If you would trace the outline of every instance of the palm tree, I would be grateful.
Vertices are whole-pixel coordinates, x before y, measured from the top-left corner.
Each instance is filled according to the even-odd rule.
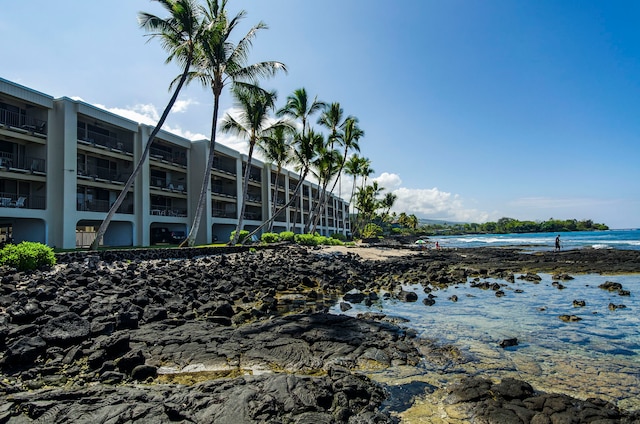
[[[275,128],[264,138],[263,143],[257,145],[257,147],[262,153],[266,160],[271,163],[276,165],[276,172],[272,196],[272,208],[270,216],[275,218],[277,208],[278,192],[278,186],[280,177],[283,167],[291,163],[292,159],[291,145],[294,133],[292,128],[289,124],[288,126],[279,126]],[[273,220],[271,220],[267,231],[270,232],[273,230]]]
[[[261,62],[246,66],[249,50],[258,31],[268,27],[262,21],[251,28],[247,34],[235,45],[229,38],[240,20],[244,18],[246,14],[244,10],[239,12],[234,18],[229,19],[225,8],[228,1],[206,0],[206,7],[201,9],[205,17],[203,25],[205,29],[198,39],[198,53],[195,63],[197,69],[189,74],[188,82],[196,80],[201,81],[202,85],[211,89],[214,97],[214,103],[208,161],[203,178],[199,199],[190,231],[188,236],[180,246],[188,245],[193,246],[207,199],[208,189],[214,160],[219,101],[222,92],[228,81],[245,81],[256,82],[259,77],[271,77],[281,70],[287,71],[285,65],[275,61]]]
[[[352,191],[349,200],[350,205],[355,194],[356,184],[356,180],[360,173],[361,161],[361,157],[354,153],[345,163],[343,168],[346,175],[349,175],[353,177]]]
[[[295,120],[299,120],[302,126],[301,134],[304,138],[310,129],[308,122],[309,117],[315,113],[321,110],[325,107],[325,103],[318,100],[316,96],[310,104],[309,99],[305,88],[301,88],[294,91],[294,93],[288,96],[285,105],[277,113],[278,116],[286,116]]]
[[[385,210],[384,215],[389,215],[390,210],[393,206],[394,205],[396,200],[397,200],[397,195],[393,193],[389,192],[390,193],[386,193],[384,197],[381,201],[381,205]]]
[[[320,111],[326,107],[325,103],[317,99],[317,95],[311,103],[305,88],[298,88],[292,94],[287,97],[286,104],[277,112],[278,116],[285,116],[300,122],[302,128],[299,138],[301,145],[305,144],[309,145],[314,143],[307,137],[312,130],[308,121],[310,116]],[[297,217],[298,208],[296,207],[293,226],[295,229],[295,221]],[[298,159],[303,161],[306,159],[293,155]],[[300,164],[300,169],[304,169],[304,165]],[[318,135],[314,133],[314,138],[317,139]],[[294,198],[299,194],[296,191]],[[301,185],[299,180],[299,185]]]
[[[249,148],[243,183],[242,200],[236,230],[230,244],[235,245],[238,241],[243,224],[244,215],[246,207],[246,198],[248,194],[248,183],[251,172],[253,152],[256,144],[261,143],[275,128],[287,126],[284,121],[278,121],[274,123],[269,122],[270,117],[269,113],[275,108],[276,93],[263,90],[256,85],[249,85],[236,83],[232,90],[241,111],[238,120],[227,114],[222,121],[222,131],[240,136],[249,139]]]
[[[295,202],[302,186],[311,168],[311,166],[317,155],[320,146],[324,146],[324,138],[321,133],[317,133],[311,128],[304,137],[299,131],[294,138],[292,155],[293,157],[294,169],[299,172],[299,177],[298,182],[294,190],[294,195],[290,197],[289,201],[283,206],[276,211],[270,219],[262,224],[248,235],[244,240],[249,240],[253,235],[258,233],[264,226],[271,224],[282,210],[285,210]],[[298,210],[296,207],[291,231],[295,231]]]
[[[339,131],[335,127],[332,129],[333,139],[343,146],[343,157],[338,159],[339,166],[336,173],[333,185],[329,193],[333,193],[337,184],[341,179],[342,172],[347,162],[347,155],[351,150],[360,151],[359,140],[364,135],[364,131],[357,126],[358,119],[352,116],[348,116],[339,126]],[[336,122],[335,118],[338,116],[335,112],[331,112],[329,116],[333,117],[333,119],[322,121],[326,123],[334,123]],[[328,200],[328,196],[325,196],[325,204]],[[319,207],[321,208],[327,205],[323,205]],[[334,110],[333,106],[330,110]],[[333,143],[330,144],[333,148]]]
[[[156,0],[167,10],[170,16],[164,19],[152,14],[144,12],[139,13],[139,23],[141,27],[150,32],[148,37],[159,38],[164,49],[170,53],[165,62],[177,61],[182,65],[183,71],[176,84],[173,93],[158,122],[150,134],[142,154],[139,159],[137,164],[98,230],[95,239],[90,246],[90,250],[97,250],[100,241],[106,232],[116,212],[121,205],[142,168],[150,150],[153,140],[162,127],[180,92],[188,76],[194,57],[196,41],[201,30],[201,15],[195,0]]]
[[[368,159],[364,158],[361,164],[359,177],[360,176],[363,178],[362,183],[362,187],[363,189],[366,185],[368,177],[372,175],[375,171],[371,168],[371,161]]]
[[[327,145],[321,146],[318,152],[318,156],[313,163],[312,171],[318,182],[319,187],[318,192],[318,199],[313,212],[313,226],[310,233],[315,233],[317,225],[325,208],[327,196],[327,187],[331,180],[337,175],[341,165],[342,155],[338,150],[332,149],[329,142]],[[311,216],[305,228],[308,230],[312,221]]]

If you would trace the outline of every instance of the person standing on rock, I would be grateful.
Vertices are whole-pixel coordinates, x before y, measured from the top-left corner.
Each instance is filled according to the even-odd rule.
[[[559,251],[561,250],[560,235],[557,235],[556,239],[555,240],[555,250],[553,251]]]

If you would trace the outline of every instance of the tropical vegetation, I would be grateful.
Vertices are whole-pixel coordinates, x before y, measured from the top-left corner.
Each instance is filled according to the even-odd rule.
[[[20,271],[33,270],[46,266],[53,266],[57,262],[52,248],[44,244],[33,242],[24,241],[16,245],[8,244],[0,250],[0,266],[7,266],[15,268]]]

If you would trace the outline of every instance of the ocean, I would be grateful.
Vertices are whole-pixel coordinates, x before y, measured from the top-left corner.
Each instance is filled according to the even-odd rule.
[[[616,230],[545,233],[464,235],[458,236],[433,236],[428,238],[430,242],[439,242],[441,247],[457,248],[470,247],[517,247],[531,251],[553,250],[556,236],[559,235],[562,243],[562,249],[578,249],[582,248],[609,249],[640,250],[640,229],[620,229]]]
[[[497,298],[493,291],[472,287],[470,281],[433,292],[436,302],[432,307],[421,303],[427,295],[421,284],[403,287],[418,294],[418,301],[409,303],[381,296],[379,301],[368,307],[362,304],[354,304],[352,309],[341,313],[339,303],[330,311],[354,316],[364,312],[376,312],[409,319],[405,325],[416,330],[420,336],[457,347],[466,359],[460,364],[452,363],[442,367],[427,364],[422,372],[405,375],[406,370],[394,368],[373,373],[369,377],[391,384],[421,381],[440,388],[445,387],[466,374],[495,379],[510,377],[528,381],[538,390],[563,393],[580,398],[599,397],[630,410],[640,410],[640,274],[618,275],[572,274],[573,280],[562,281],[563,289],[559,288],[550,274],[540,273],[542,280],[537,284],[516,278],[521,274],[516,273],[515,283],[492,279],[485,280],[503,285],[504,297]],[[532,251],[553,250],[556,233],[429,237],[430,242],[438,241],[443,248],[514,246]],[[613,231],[560,233],[564,249],[627,249],[640,250],[640,230],[613,230]],[[630,296],[604,290],[598,286],[608,281],[620,283]],[[435,405],[442,401],[436,391],[416,404]],[[499,345],[500,340],[518,338],[518,346],[503,349]],[[581,321],[563,322],[560,315],[576,315]],[[414,409],[410,414],[424,418],[423,411]],[[585,301],[583,308],[574,306],[575,299]]]

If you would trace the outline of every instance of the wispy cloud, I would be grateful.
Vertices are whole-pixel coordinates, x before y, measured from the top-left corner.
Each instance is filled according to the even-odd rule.
[[[93,104],[94,106],[131,120],[137,122],[148,125],[155,126],[161,117],[157,107],[152,104],[137,104],[132,106],[122,107],[111,107],[101,104]],[[190,140],[195,140],[208,139],[208,136],[200,133],[184,130],[180,127],[172,126],[165,123],[162,128],[163,130]],[[197,102],[190,100],[178,100],[172,109],[172,112],[182,113],[186,111],[188,107],[193,104],[197,104]],[[78,101],[84,101],[82,98],[75,96],[71,99]]]
[[[410,214],[414,214],[420,218],[439,219],[451,221],[474,222],[486,222],[492,214],[474,209],[465,207],[463,199],[454,194],[440,190],[436,187],[428,189],[413,189],[402,187],[402,181],[399,175],[385,172],[378,177],[373,179],[380,185],[397,196],[396,202],[392,210],[398,213],[403,212]]]

